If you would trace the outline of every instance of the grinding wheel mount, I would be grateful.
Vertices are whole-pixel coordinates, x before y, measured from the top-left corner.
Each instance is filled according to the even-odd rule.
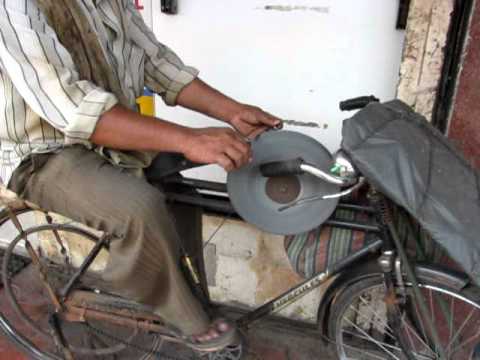
[[[297,234],[309,231],[325,222],[334,211],[338,203],[338,199],[332,199],[322,200],[305,203],[280,212],[280,208],[297,200],[319,195],[333,194],[339,192],[339,186],[328,183],[308,174],[268,177],[264,177],[260,171],[260,165],[271,162],[289,160],[301,158],[306,162],[324,170],[330,169],[333,161],[332,156],[326,148],[314,139],[303,134],[291,131],[267,131],[251,143],[253,155],[253,161],[247,165],[228,174],[227,183],[228,192],[233,206],[240,216],[246,221],[269,233],[285,235]]]

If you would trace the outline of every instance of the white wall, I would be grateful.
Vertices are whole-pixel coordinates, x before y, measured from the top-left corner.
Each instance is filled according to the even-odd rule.
[[[160,1],[152,0],[153,28],[158,38],[171,47],[189,64],[197,67],[201,72],[201,77],[209,83],[237,99],[260,106],[283,118],[320,124],[318,128],[287,127],[295,130],[306,132],[323,143],[332,151],[338,148],[341,138],[341,121],[346,115],[338,111],[338,102],[346,98],[373,93],[383,99],[390,99],[394,97],[401,57],[403,32],[395,29],[398,6],[398,0],[293,0],[286,1],[238,0],[179,0],[179,14],[174,16],[162,14],[160,10]],[[158,101],[157,112],[160,117],[192,126],[207,126],[217,124],[201,115],[180,108],[168,108]],[[193,172],[207,178],[220,180],[224,178],[222,170],[210,168]]]
[[[152,5],[152,16],[145,11],[147,21],[151,18],[154,31],[160,40],[171,47],[189,64],[198,67],[204,80],[239,100],[261,106],[282,118],[318,124],[319,128],[287,127],[314,136],[333,152],[340,144],[341,120],[348,115],[338,111],[338,102],[346,98],[373,93],[384,100],[395,97],[404,34],[394,29],[399,0],[293,0],[283,3],[279,0],[266,1],[254,0],[178,0],[180,13],[174,16],[165,15],[160,12],[160,0],[142,0]],[[206,248],[205,255],[210,293],[215,302],[241,304],[251,307],[258,306],[298,283],[300,278],[292,269],[287,258],[282,237],[263,233],[254,227],[244,223],[218,217],[204,216],[204,241],[215,235]],[[157,113],[159,117],[192,126],[207,126],[218,124],[203,116],[180,108],[168,108],[159,100],[157,104]],[[285,309],[282,315],[314,322],[322,289],[319,289]],[[225,173],[215,166],[193,171],[188,175],[224,181]],[[269,11],[264,7],[277,6]]]

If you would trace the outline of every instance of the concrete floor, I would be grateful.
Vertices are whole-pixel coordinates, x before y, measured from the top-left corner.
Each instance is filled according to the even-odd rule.
[[[305,330],[298,326],[283,326],[282,320],[266,320],[257,323],[247,334],[247,353],[244,360],[327,360],[334,359],[318,337],[317,333]],[[28,307],[31,314],[36,314],[38,323],[42,321],[40,307],[42,292],[39,288],[35,273],[31,267],[27,267],[15,277],[15,283],[22,288],[27,287],[29,292],[22,297],[23,305]],[[20,352],[4,337],[0,335],[0,360],[25,360],[29,358]],[[165,356],[159,356],[155,359],[166,359],[170,357],[182,359],[199,359],[190,352],[175,346],[166,344],[160,349]],[[1,311],[9,316],[15,326],[18,326],[28,333],[32,333],[13,313],[10,304],[6,301],[5,291],[0,289],[0,305]],[[139,354],[134,352],[120,358],[124,359],[136,359]]]

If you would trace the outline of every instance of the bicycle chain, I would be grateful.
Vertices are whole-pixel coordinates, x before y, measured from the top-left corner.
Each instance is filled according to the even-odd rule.
[[[103,330],[94,327],[86,322],[85,324],[90,331],[97,333],[97,335],[101,335],[110,339],[118,342],[126,346],[139,352],[144,352],[149,354],[153,354],[159,356],[161,360],[194,360],[199,358],[182,358],[174,357],[167,355],[163,352],[158,350],[151,349],[132,343],[108,333]]]

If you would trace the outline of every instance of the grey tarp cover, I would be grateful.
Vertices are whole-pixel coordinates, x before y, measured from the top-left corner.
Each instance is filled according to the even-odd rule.
[[[414,112],[405,104],[396,100],[384,104],[372,103],[351,118],[344,121],[342,147],[349,155],[359,170],[363,173],[370,183],[398,204],[406,209],[429,231],[433,239],[446,249],[449,254],[472,278],[476,283],[480,285],[480,176],[442,134],[430,125],[424,117]]]

